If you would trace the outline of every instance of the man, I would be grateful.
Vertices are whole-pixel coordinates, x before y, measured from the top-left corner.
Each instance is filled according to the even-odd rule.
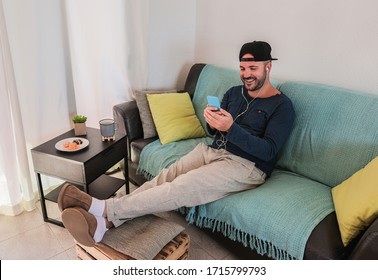
[[[62,188],[58,198],[58,204],[61,211],[64,225],[78,242],[87,246],[92,246],[101,241],[108,228],[120,225],[130,219],[148,214],[172,210],[182,207],[190,207],[211,202],[237,192],[253,189],[265,182],[266,176],[270,175],[277,160],[278,153],[288,137],[292,127],[295,115],[291,101],[270,83],[269,76],[272,66],[271,47],[267,42],[255,41],[243,45],[239,53],[240,69],[240,77],[244,85],[233,87],[226,92],[221,103],[221,109],[216,111],[214,107],[205,107],[204,114],[207,125],[208,131],[215,136],[212,145],[199,144],[195,149],[164,170],[152,180],[145,183],[132,193],[120,198],[111,198],[107,200],[99,200],[90,196],[71,185],[67,184]]]

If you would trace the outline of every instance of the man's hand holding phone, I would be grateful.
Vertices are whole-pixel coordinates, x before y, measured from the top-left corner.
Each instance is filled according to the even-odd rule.
[[[220,108],[220,102],[218,97],[214,96],[208,96],[207,98],[208,102],[208,106],[209,107],[205,108],[204,115],[206,121],[210,126],[211,128],[216,129],[220,131],[228,131],[231,126],[233,122],[233,119],[230,113]]]

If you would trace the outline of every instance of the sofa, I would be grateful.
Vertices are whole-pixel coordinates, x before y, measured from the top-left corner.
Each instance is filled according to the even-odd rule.
[[[263,185],[255,189],[231,195],[214,202],[194,207],[177,209],[191,223],[219,238],[243,254],[243,258],[252,259],[378,259],[378,179],[377,175],[378,137],[378,96],[327,85],[296,81],[286,81],[272,80],[272,83],[292,100],[296,114],[294,126],[290,136],[280,153],[275,169]],[[134,185],[138,186],[149,180],[193,148],[200,142],[211,143],[212,139],[208,134],[179,140],[164,144],[159,140],[159,133],[145,136],[148,129],[144,126],[140,104],[136,99],[113,106],[114,117],[121,130],[127,135],[129,159],[125,174]],[[207,104],[206,95],[215,95],[221,98],[230,87],[241,84],[238,71],[207,64],[198,63],[191,66],[183,89],[173,90],[174,94],[189,94],[196,115],[200,123],[204,128],[203,109]],[[147,96],[159,93],[150,91],[143,93]]]

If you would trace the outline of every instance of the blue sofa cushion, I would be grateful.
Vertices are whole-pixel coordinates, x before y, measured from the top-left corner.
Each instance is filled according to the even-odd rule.
[[[277,165],[281,168],[294,172],[332,187],[337,185],[367,164],[378,154],[378,110],[378,96],[369,95],[331,86],[299,82],[285,82],[278,88],[292,100],[296,113],[296,118],[291,135],[284,148]]]

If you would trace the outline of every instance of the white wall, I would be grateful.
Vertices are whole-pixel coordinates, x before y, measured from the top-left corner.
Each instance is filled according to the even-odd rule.
[[[197,6],[196,49],[195,57],[197,62],[211,63],[227,67],[238,69],[238,54],[241,46],[244,42],[256,40],[264,40],[269,42],[273,49],[272,54],[280,59],[273,64],[272,76],[281,79],[299,80],[324,83],[378,94],[378,21],[377,17],[378,1],[374,0],[291,0],[282,1],[266,0],[208,0],[204,1],[198,0]]]
[[[149,5],[149,26],[148,59],[149,63],[147,87],[151,89],[162,89],[173,88],[182,89],[185,81],[185,77],[191,65],[195,60],[194,56],[196,24],[196,0],[150,0]]]

